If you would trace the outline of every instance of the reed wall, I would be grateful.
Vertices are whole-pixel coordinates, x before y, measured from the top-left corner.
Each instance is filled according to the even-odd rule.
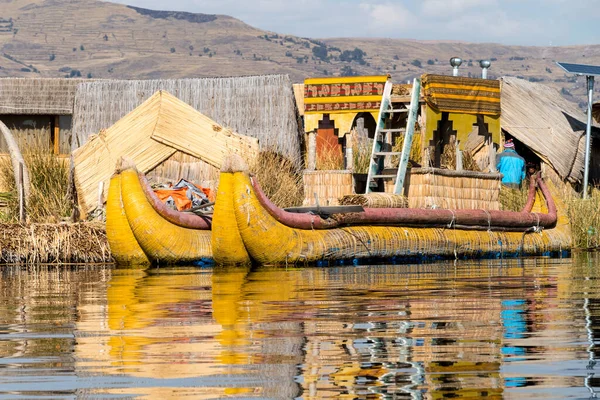
[[[238,133],[259,139],[262,149],[271,148],[292,160],[300,160],[300,136],[298,126],[298,115],[291,82],[287,75],[268,75],[240,77],[160,80],[114,80],[87,82],[79,85],[75,96],[72,145],[74,149],[85,143],[91,135],[108,128],[159,90],[163,90],[173,95],[220,124]]]
[[[499,198],[501,183],[501,174],[482,173],[470,171],[458,171],[429,168],[411,168],[407,174],[407,183],[405,187],[405,192],[408,198],[408,204],[410,208],[434,208],[457,209],[476,209],[499,210],[500,206]],[[393,192],[393,185],[386,185],[386,192]]]
[[[319,206],[325,206],[338,205],[341,197],[354,193],[352,171],[348,170],[337,170],[321,171],[318,170],[314,171],[304,171],[303,175],[304,191],[304,200],[303,205],[308,206],[316,206],[315,193],[318,198]]]

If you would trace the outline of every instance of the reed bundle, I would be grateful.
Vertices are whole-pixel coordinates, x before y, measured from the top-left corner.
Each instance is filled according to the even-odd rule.
[[[481,209],[496,210],[500,209],[499,195],[501,183],[499,174],[491,174],[469,171],[459,171],[429,168],[411,168],[408,180],[408,192],[409,208],[436,208],[459,209]]]
[[[112,261],[104,229],[101,224],[80,223],[82,224],[32,224],[28,225],[8,224],[0,224],[0,238],[2,245],[0,249],[0,263],[23,263],[27,264],[48,263],[58,264],[75,263],[103,263]]]
[[[353,184],[352,171],[346,170],[331,170],[329,171],[304,171],[303,175],[304,189],[304,205],[316,205],[317,198],[320,206],[335,205],[339,205],[338,199],[346,195],[353,193]]]
[[[339,205],[359,205],[370,208],[406,208],[408,205],[408,200],[405,196],[387,193],[371,193],[367,194],[355,194],[342,196],[339,200]]]

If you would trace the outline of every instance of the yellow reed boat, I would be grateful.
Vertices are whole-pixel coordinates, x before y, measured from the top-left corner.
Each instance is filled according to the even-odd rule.
[[[212,254],[210,220],[190,213],[183,213],[168,209],[153,193],[144,177],[139,175],[135,167],[126,167],[116,172],[111,179],[106,206],[106,227],[107,237],[113,257],[118,264],[163,264],[212,262]]]
[[[473,210],[443,210],[391,209],[380,211],[366,208],[364,213],[354,213],[333,218],[322,218],[317,215],[292,215],[270,204],[243,166],[230,167],[221,174],[221,181],[232,182],[225,188],[220,188],[217,202],[222,206],[215,210],[215,219],[235,219],[238,232],[222,231],[213,236],[213,242],[225,239],[225,235],[239,235],[239,239],[229,240],[229,246],[220,248],[219,252],[231,251],[237,254],[247,253],[254,262],[261,264],[311,263],[324,264],[349,260],[365,260],[388,259],[400,261],[420,261],[459,258],[490,258],[529,255],[567,255],[571,248],[571,236],[568,220],[563,214],[564,208],[562,204],[555,204],[548,188],[539,180],[538,185],[540,189],[530,207],[539,212],[528,210],[520,212]],[[225,257],[215,252],[215,259]]]

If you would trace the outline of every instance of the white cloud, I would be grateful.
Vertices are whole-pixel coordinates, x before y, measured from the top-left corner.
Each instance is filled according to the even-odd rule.
[[[597,28],[598,11],[596,6],[600,0],[345,0],[341,2],[337,0],[183,0],[111,0],[116,2],[154,9],[229,15],[257,28],[274,32],[314,38],[343,37],[380,37],[458,40],[477,42],[493,42],[529,45],[534,44],[547,45],[550,39],[556,44],[600,43],[600,32]]]
[[[415,17],[413,13],[401,4],[385,2],[387,3],[360,3],[359,9],[365,13],[364,20],[370,32],[376,35],[378,32],[380,36],[384,33],[405,31],[414,25]]]
[[[497,9],[497,0],[422,0],[421,7],[421,11],[424,17],[442,17],[446,18],[474,11],[489,9]]]

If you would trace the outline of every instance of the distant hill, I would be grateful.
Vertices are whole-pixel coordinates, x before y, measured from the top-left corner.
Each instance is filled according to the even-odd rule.
[[[486,58],[493,62],[488,77],[517,76],[551,85],[561,91],[565,97],[578,103],[585,104],[585,78],[566,75],[557,67],[554,60],[600,65],[600,46],[539,47],[440,41],[347,38],[319,39],[303,38],[260,30],[229,16],[153,10],[91,0],[0,0],[0,77],[80,77],[116,79],[138,79],[204,77],[288,73],[294,82],[302,82],[306,77],[359,74],[390,74],[395,82],[402,82],[426,72],[449,74],[451,69],[447,61],[454,55],[466,60],[460,68],[461,75],[481,76],[478,60]]]

